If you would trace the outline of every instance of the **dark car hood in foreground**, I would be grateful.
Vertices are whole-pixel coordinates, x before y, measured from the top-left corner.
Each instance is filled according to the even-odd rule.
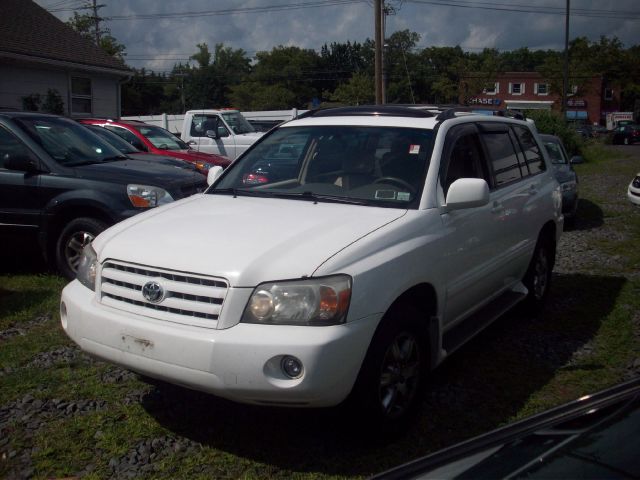
[[[198,172],[176,166],[166,165],[154,160],[141,160],[128,159],[108,162],[83,165],[73,167],[76,176],[92,180],[109,181],[116,183],[131,183],[157,185],[170,185],[189,184],[203,182],[203,176]]]
[[[373,477],[375,479],[490,479],[513,478],[544,479],[615,479],[640,478],[640,442],[637,437],[640,432],[640,378],[596,394],[583,397],[575,401],[440,451]]]

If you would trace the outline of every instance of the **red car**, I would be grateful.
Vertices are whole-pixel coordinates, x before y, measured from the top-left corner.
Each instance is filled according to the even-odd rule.
[[[210,167],[219,166],[226,168],[232,161],[219,155],[201,152],[194,150],[174,134],[160,127],[135,120],[86,119],[79,119],[79,123],[97,125],[114,132],[140,150],[151,153],[174,157],[194,164],[197,170],[206,175]]]

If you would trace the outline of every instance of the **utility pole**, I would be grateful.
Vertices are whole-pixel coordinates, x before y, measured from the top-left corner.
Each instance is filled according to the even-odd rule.
[[[384,0],[374,0],[375,16],[374,14],[375,22],[375,73],[374,77],[375,89],[375,101],[377,105],[383,104],[382,63],[382,51],[384,42],[383,35],[382,21],[383,7]]]
[[[562,106],[561,110],[564,117],[564,121],[566,121],[567,101],[567,94],[569,87],[568,73],[569,59],[569,54],[568,47],[569,41],[570,7],[570,0],[566,0],[566,8],[565,31],[564,63],[563,68],[563,83],[562,102]]]
[[[93,16],[95,32],[95,42],[97,46],[100,46],[100,28],[99,24],[101,19],[98,15],[98,9],[105,5],[97,5],[96,0],[92,0],[92,4],[91,8],[93,12]]]

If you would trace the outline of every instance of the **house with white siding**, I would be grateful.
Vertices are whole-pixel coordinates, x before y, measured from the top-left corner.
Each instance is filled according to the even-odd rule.
[[[132,73],[121,60],[107,54],[94,44],[31,0],[0,0],[0,109],[23,110],[44,110],[53,104],[59,112],[67,116],[80,118],[90,116],[119,117],[121,112],[121,85]]]

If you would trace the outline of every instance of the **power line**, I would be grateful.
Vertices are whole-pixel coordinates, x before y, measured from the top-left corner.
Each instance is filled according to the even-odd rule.
[[[565,15],[564,11],[556,7],[535,7],[530,5],[516,4],[503,4],[484,2],[478,3],[461,0],[457,0],[453,2],[449,1],[421,0],[404,0],[408,3],[450,7],[519,13],[532,13],[552,15]],[[595,18],[605,18],[631,20],[636,20],[640,19],[640,11],[618,11],[583,9],[572,10],[572,15]]]

